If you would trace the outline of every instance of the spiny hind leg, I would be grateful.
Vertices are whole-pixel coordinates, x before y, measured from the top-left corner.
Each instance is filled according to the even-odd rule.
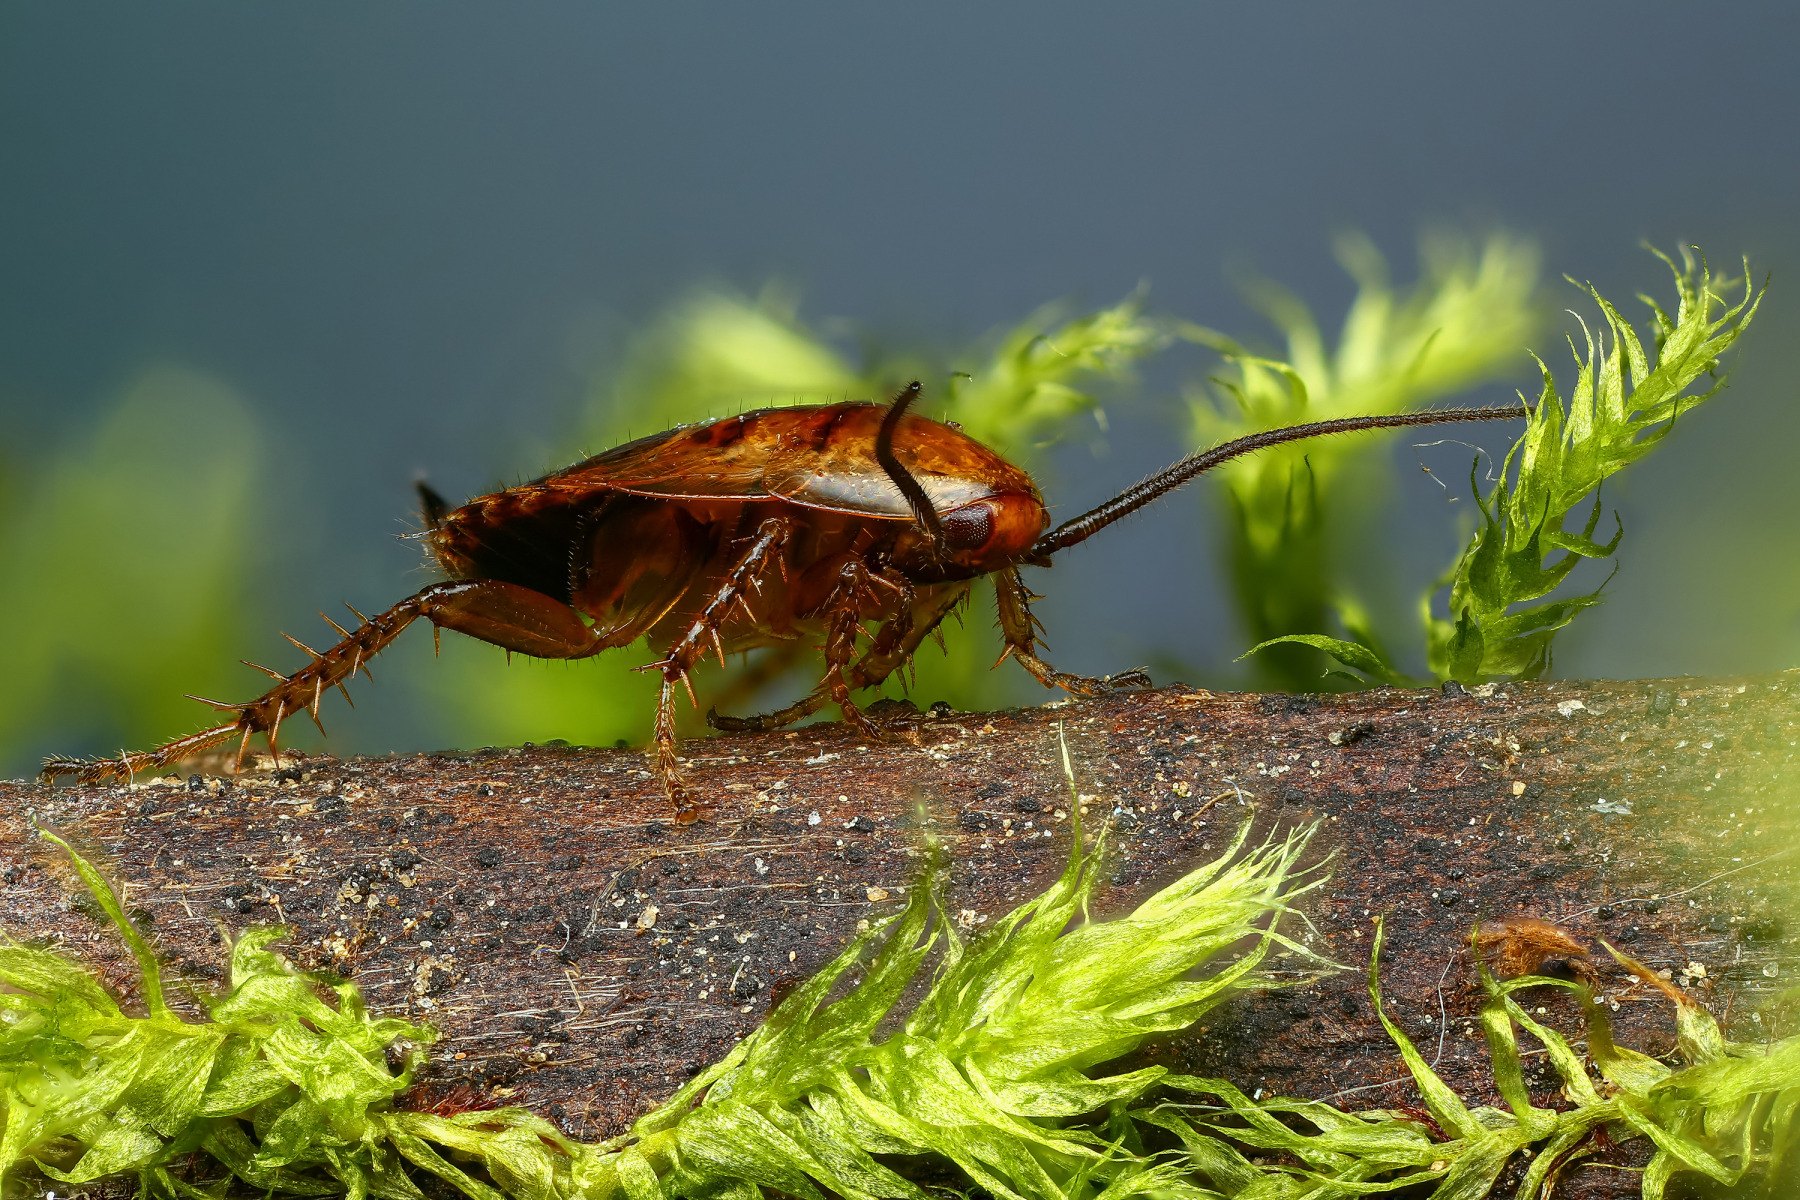
[[[1037,637],[1042,627],[1029,608],[1033,598],[1016,569],[1003,570],[995,575],[999,622],[1005,644],[1001,659],[1014,658],[1036,679],[1047,688],[1058,688],[1083,697],[1099,696],[1151,687],[1151,681],[1145,669],[1137,668],[1114,675],[1091,677],[1059,671],[1037,654]]]
[[[240,768],[253,736],[262,735],[276,754],[282,722],[297,712],[306,711],[316,723],[323,694],[333,687],[341,689],[412,622],[422,616],[439,629],[450,629],[517,652],[541,658],[579,658],[609,645],[591,631],[575,610],[548,595],[502,581],[478,580],[435,584],[347,630],[326,618],[342,639],[323,653],[289,638],[313,660],[290,676],[259,666],[278,682],[258,699],[242,704],[207,703],[236,716],[230,722],[177,739],[151,751],[127,753],[115,759],[89,760],[53,758],[45,762],[41,775],[47,780],[70,774],[87,783],[126,780],[140,772],[162,770],[238,737],[237,763]]]
[[[685,690],[691,703],[696,703],[688,673],[709,647],[716,650],[722,665],[725,654],[719,632],[736,608],[746,605],[745,590],[759,586],[765,572],[780,565],[782,548],[792,533],[792,522],[783,516],[764,519],[704,605],[661,659],[640,669],[660,671],[662,677],[653,735],[653,749],[657,773],[676,811],[675,820],[685,824],[698,818],[700,809],[682,783],[676,751],[675,704],[677,684]]]

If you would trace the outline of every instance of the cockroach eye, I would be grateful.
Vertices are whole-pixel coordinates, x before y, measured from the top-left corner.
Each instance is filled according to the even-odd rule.
[[[953,549],[974,549],[984,545],[992,538],[994,527],[993,510],[991,504],[979,503],[955,510],[942,517],[941,524],[946,544]]]

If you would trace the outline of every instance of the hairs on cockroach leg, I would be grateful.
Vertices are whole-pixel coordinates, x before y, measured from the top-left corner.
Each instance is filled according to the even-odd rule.
[[[320,653],[286,632],[279,634],[292,645],[309,655],[315,662],[319,661],[324,657]]]

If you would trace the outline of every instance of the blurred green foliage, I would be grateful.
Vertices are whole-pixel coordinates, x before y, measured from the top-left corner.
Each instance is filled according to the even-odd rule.
[[[244,675],[232,660],[252,646],[254,607],[246,602],[246,582],[255,572],[265,437],[245,403],[218,380],[178,366],[154,364],[128,383],[98,426],[43,454],[9,456],[7,486],[0,493],[0,624],[8,630],[0,674],[0,761],[10,747],[77,732],[125,747],[185,731],[196,722],[196,707],[177,690],[177,680],[195,688],[237,689]]]
[[[1623,537],[1622,527],[1605,544],[1595,541],[1602,483],[1661,444],[1681,415],[1716,395],[1724,386],[1719,360],[1753,319],[1763,297],[1751,281],[1746,261],[1737,301],[1726,299],[1733,281],[1715,278],[1705,264],[1686,252],[1680,264],[1667,259],[1679,300],[1673,317],[1651,298],[1643,297],[1653,317],[1654,355],[1648,355],[1630,323],[1590,284],[1585,288],[1604,316],[1611,342],[1585,329],[1585,346],[1573,346],[1578,375],[1565,401],[1547,365],[1538,360],[1544,384],[1532,417],[1481,508],[1480,528],[1449,576],[1448,617],[1429,617],[1430,666],[1439,677],[1469,682],[1493,678],[1536,677],[1549,667],[1553,635],[1599,598],[1599,588],[1573,596],[1555,596],[1579,562],[1610,557]],[[1571,512],[1591,496],[1594,502],[1579,533],[1566,528]]]
[[[1703,261],[1685,253],[1680,263],[1662,256],[1674,278],[1678,304],[1672,317],[1650,297],[1641,297],[1653,316],[1654,354],[1648,354],[1630,323],[1592,284],[1584,287],[1603,315],[1610,340],[1585,327],[1583,344],[1570,343],[1578,373],[1566,401],[1541,357],[1542,390],[1526,427],[1484,500],[1472,475],[1481,517],[1472,539],[1442,583],[1448,590],[1448,617],[1433,614],[1431,594],[1423,603],[1430,669],[1438,679],[1464,682],[1537,677],[1549,668],[1554,636],[1582,610],[1599,602],[1600,588],[1569,594],[1564,587],[1580,562],[1611,557],[1623,538],[1623,526],[1605,543],[1594,538],[1602,513],[1601,484],[1660,444],[1682,414],[1716,395],[1724,387],[1719,361],[1755,316],[1762,297],[1748,276],[1735,282],[1715,278]],[[1368,635],[1347,619],[1349,640],[1314,634],[1286,634],[1262,645],[1299,644],[1326,651],[1346,666],[1382,682],[1410,682]],[[1572,512],[1593,500],[1579,530],[1567,528]],[[1725,297],[1734,288],[1741,292],[1734,303]]]
[[[1545,324],[1537,248],[1520,237],[1495,233],[1478,243],[1444,231],[1421,241],[1420,278],[1408,288],[1396,287],[1381,253],[1364,237],[1341,237],[1337,256],[1358,287],[1334,344],[1328,344],[1316,317],[1301,300],[1269,282],[1253,283],[1250,294],[1283,336],[1285,358],[1257,355],[1223,333],[1186,326],[1185,335],[1221,353],[1225,371],[1189,394],[1195,445],[1217,443],[1258,430],[1336,417],[1398,413],[1499,378],[1517,368],[1523,347]],[[1365,549],[1387,493],[1384,451],[1390,440],[1361,436],[1318,439],[1259,453],[1226,464],[1217,471],[1229,497],[1224,554],[1233,598],[1249,640],[1258,643],[1337,622],[1367,642],[1377,635],[1356,595],[1372,563]],[[1325,686],[1322,654],[1303,645],[1283,643],[1250,659],[1257,683],[1270,689],[1307,690]]]

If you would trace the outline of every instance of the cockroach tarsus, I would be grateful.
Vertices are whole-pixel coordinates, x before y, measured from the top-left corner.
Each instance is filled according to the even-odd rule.
[[[1517,417],[1524,408],[1464,408],[1328,420],[1256,433],[1191,456],[1052,530],[1041,493],[1027,474],[959,429],[909,412],[922,390],[914,381],[889,404],[854,402],[760,410],[667,431],[629,443],[539,479],[452,506],[421,484],[422,538],[446,578],[346,628],[326,617],[340,640],[322,652],[289,637],[311,660],[292,675],[257,666],[276,683],[247,704],[208,701],[231,720],[146,751],[103,760],[49,759],[43,775],[101,782],[167,768],[237,737],[240,768],[253,736],[264,735],[274,753],[282,722],[302,711],[316,722],[323,695],[369,669],[367,663],[417,618],[531,657],[576,660],[645,638],[667,649],[648,669],[662,676],[652,743],[656,770],[683,821],[698,811],[681,784],[674,733],[677,695],[695,696],[688,676],[698,660],[806,637],[819,640],[825,668],[817,686],[780,710],[746,718],[707,714],[715,729],[746,731],[783,727],[833,703],[866,735],[883,732],[852,697],[900,671],[981,576],[994,578],[1004,651],[1043,685],[1089,696],[1149,684],[1140,670],[1096,679],[1056,670],[1039,654],[1039,625],[1020,568],[1050,566],[1052,557],[1222,462],[1288,441],[1350,431]]]

